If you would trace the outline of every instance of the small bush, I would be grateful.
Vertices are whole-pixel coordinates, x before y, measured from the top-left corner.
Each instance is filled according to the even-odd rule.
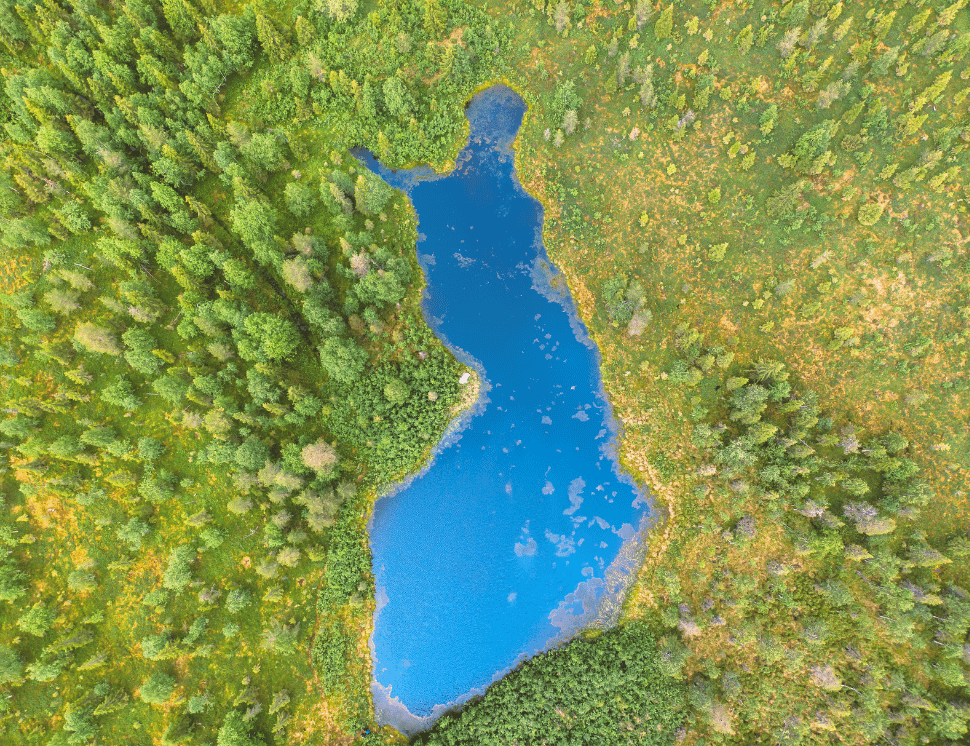
[[[44,636],[53,624],[55,617],[55,612],[38,602],[18,618],[17,625],[22,631],[34,636],[40,637]]]
[[[879,203],[868,203],[859,208],[858,219],[859,223],[865,226],[871,226],[876,224],[881,217],[884,211],[884,205]]]
[[[113,333],[109,330],[89,322],[79,324],[75,332],[74,339],[83,347],[89,351],[103,354],[120,355],[121,349]]]
[[[139,692],[140,698],[147,703],[160,705],[166,703],[171,697],[174,692],[176,682],[174,678],[162,672],[154,672],[141,686]]]

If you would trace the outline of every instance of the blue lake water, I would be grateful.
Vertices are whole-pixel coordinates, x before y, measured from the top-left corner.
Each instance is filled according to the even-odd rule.
[[[451,175],[434,177],[426,170],[390,172],[367,156],[364,163],[394,186],[408,191],[419,217],[418,255],[428,281],[423,312],[434,330],[459,357],[479,371],[484,386],[479,403],[439,449],[429,468],[400,490],[376,503],[370,531],[378,598],[373,639],[375,705],[379,719],[407,731],[420,730],[447,707],[482,689],[512,665],[609,613],[608,600],[623,590],[624,568],[636,563],[630,549],[647,514],[646,501],[629,480],[619,478],[612,448],[616,428],[601,389],[597,357],[567,292],[559,291],[541,243],[542,206],[522,189],[514,172],[511,145],[526,109],[521,97],[502,85],[477,95],[468,106],[471,136]]]

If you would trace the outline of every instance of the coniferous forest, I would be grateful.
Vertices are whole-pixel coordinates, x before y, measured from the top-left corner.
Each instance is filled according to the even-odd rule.
[[[369,639],[376,605],[367,524],[376,496],[424,464],[450,422],[473,402],[475,384],[422,317],[417,217],[410,202],[356,160],[363,147],[391,168],[425,164],[447,172],[469,135],[464,108],[473,94],[499,81],[514,87],[530,107],[515,144],[518,178],[544,205],[543,241],[600,352],[604,386],[622,428],[619,451],[625,471],[652,493],[657,518],[645,538],[649,548],[614,629],[589,631],[528,661],[412,741],[421,744],[963,744],[970,734],[970,200],[970,7],[965,0],[683,0],[307,0],[282,4],[212,0],[0,0],[0,397],[0,740],[5,744],[274,746],[408,742],[373,717]]]

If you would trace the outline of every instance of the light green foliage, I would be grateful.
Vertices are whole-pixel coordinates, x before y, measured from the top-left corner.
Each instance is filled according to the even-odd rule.
[[[762,113],[759,124],[762,135],[767,136],[771,133],[776,125],[778,113],[777,105],[772,104]]]
[[[157,671],[149,676],[141,685],[139,689],[139,697],[145,702],[157,705],[163,705],[170,699],[175,690],[176,680],[171,676],[161,671]]]
[[[623,374],[624,453],[644,452],[673,493],[671,534],[654,584],[649,567],[628,608],[655,630],[659,643],[586,655],[556,654],[537,684],[468,707],[469,728],[445,720],[431,737],[462,743],[653,741],[680,721],[690,742],[959,741],[966,725],[961,547],[936,541],[960,523],[966,447],[956,432],[965,403],[962,357],[966,222],[959,195],[965,166],[967,10],[964,4],[783,3],[773,8],[707,3],[510,3],[324,0],[305,6],[130,1],[126,3],[28,5],[1,12],[5,159],[0,181],[2,425],[0,603],[0,742],[222,744],[343,742],[371,724],[366,646],[373,589],[365,527],[366,495],[416,467],[452,415],[461,368],[426,328],[417,305],[414,214],[347,151],[367,147],[389,166],[451,162],[467,135],[463,101],[483,82],[509,77],[531,108],[516,144],[521,181],[544,196],[546,243],[569,277],[586,322],[602,345],[606,371]],[[864,413],[873,433],[890,421],[905,422],[911,446],[826,421],[805,392],[811,387]],[[178,695],[161,680],[153,707],[133,694],[154,670],[132,650],[165,629],[151,653],[178,663]],[[656,659],[656,671],[686,685],[688,713],[679,716],[680,688],[623,676]],[[789,360],[791,384],[772,365],[736,365],[737,360]],[[916,482],[912,456],[936,482],[935,498]]]
[[[22,663],[16,652],[8,646],[2,646],[0,649],[0,685],[17,682],[20,678],[22,673]]]
[[[68,576],[67,581],[68,587],[77,592],[81,592],[93,590],[97,587],[97,579],[95,574],[85,569],[78,569],[71,572]]]
[[[269,456],[269,450],[263,441],[254,435],[250,435],[235,451],[234,456],[235,461],[242,467],[251,471],[257,470],[263,467],[267,461]]]
[[[866,649],[870,660],[893,661],[896,651],[865,640],[867,626],[872,624],[871,612],[865,610],[873,600],[873,586],[866,573],[879,574],[887,584],[874,595],[882,614],[906,615],[913,605],[896,594],[897,571],[889,571],[886,563],[899,563],[885,538],[911,529],[901,527],[899,517],[912,518],[926,502],[925,487],[915,480],[918,469],[899,454],[906,441],[891,435],[861,443],[854,427],[845,424],[834,434],[830,420],[820,417],[814,396],[799,397],[788,382],[788,372],[780,361],[760,360],[750,370],[753,380],[740,376],[728,377],[719,405],[727,407],[729,426],[705,422],[695,426],[693,442],[717,468],[699,470],[711,483],[698,495],[713,494],[750,478],[758,512],[777,517],[788,512],[802,517],[785,524],[785,536],[792,542],[791,561],[799,554],[814,557],[813,596],[783,603],[817,611],[823,620],[830,619]],[[802,670],[818,691],[801,706],[810,709],[831,691],[844,698],[857,688],[842,677],[856,675],[846,661],[839,669],[817,662],[843,658],[839,642],[826,636],[826,621],[805,620],[805,633],[792,640],[784,628],[773,625],[770,607],[755,607],[735,594],[732,598],[733,611],[763,630],[758,640],[758,655],[770,667],[787,660],[788,671]],[[682,610],[680,591],[668,593],[664,621],[680,629],[681,639],[666,637],[661,657],[664,673],[676,679],[684,678],[686,666],[693,669],[696,681],[700,666],[695,640],[704,633],[693,613]],[[926,604],[944,603],[928,569],[945,566],[951,559],[927,544],[912,548],[918,533],[909,534],[908,566],[928,568],[905,581]],[[732,696],[723,686],[704,684],[706,692],[692,691],[689,700],[695,715],[709,711],[713,696]],[[746,546],[758,542],[758,521],[744,513],[732,531]],[[882,709],[908,696],[903,677],[915,673],[907,668],[898,682],[879,695]],[[877,557],[881,569],[844,573],[845,558]],[[897,644],[919,644],[909,621],[892,633]],[[695,344],[682,343],[691,360],[700,365],[704,351]],[[791,572],[773,560],[767,569],[778,578]],[[724,557],[714,560],[714,575],[728,573]],[[758,587],[756,580],[738,585],[749,595]],[[700,338],[682,331],[681,340]],[[814,484],[826,485],[829,489],[816,492]],[[815,458],[816,450],[823,450],[825,458]],[[937,624],[949,623],[942,617],[935,616]],[[783,589],[785,581],[769,581]],[[729,661],[727,668],[741,674]],[[745,720],[753,715],[742,710]]]
[[[350,383],[357,379],[363,369],[366,362],[366,353],[351,344],[332,336],[319,351],[321,363],[326,371],[336,380],[345,383]]]
[[[284,195],[287,207],[293,214],[299,217],[307,217],[313,209],[316,203],[316,190],[307,184],[296,182],[289,182],[284,189]]]
[[[170,374],[158,378],[154,380],[152,385],[156,392],[170,403],[177,405],[182,401],[189,389],[189,384],[178,377]]]
[[[394,404],[401,404],[408,400],[410,390],[406,383],[399,378],[391,377],[388,381],[383,390],[384,394],[388,401]]]
[[[707,255],[709,260],[713,262],[721,262],[725,257],[727,252],[728,244],[726,243],[719,243],[711,246],[708,250]]]
[[[168,558],[167,564],[162,576],[162,584],[165,588],[179,593],[188,585],[192,578],[191,567],[195,554],[191,547],[179,546],[172,550]]]
[[[367,215],[375,216],[382,212],[393,193],[392,189],[378,176],[368,171],[358,176],[355,184],[354,193],[357,209]]]
[[[47,634],[54,622],[56,615],[54,611],[41,603],[36,603],[18,617],[16,624],[22,631],[33,636],[42,637]]]
[[[147,636],[141,640],[140,644],[143,657],[151,661],[156,661],[168,658],[173,658],[178,655],[178,651],[172,643],[171,636],[167,630],[164,630],[157,634]]]
[[[303,463],[309,468],[316,472],[323,473],[329,473],[336,465],[339,459],[334,447],[325,441],[318,441],[304,447],[301,452],[301,458]]]
[[[431,731],[417,738],[415,743],[437,746],[477,743],[481,745],[534,742],[540,739],[565,744],[572,733],[600,744],[638,743],[659,745],[670,743],[683,717],[684,687],[666,679],[663,674],[671,665],[657,649],[656,642],[643,624],[631,623],[589,639],[577,639],[562,647],[538,655],[489,688],[483,698],[469,705],[459,715],[446,715],[436,723]],[[619,720],[629,725],[621,730],[615,727]],[[632,709],[639,717],[627,719]]]
[[[140,458],[146,461],[153,461],[161,456],[166,450],[164,444],[151,436],[146,436],[138,439],[138,454]]]
[[[405,85],[399,77],[394,76],[387,79],[384,84],[382,89],[385,103],[389,112],[395,117],[402,118],[409,116],[413,108],[413,100]]]
[[[234,614],[239,612],[251,603],[252,599],[251,595],[246,589],[234,589],[227,594],[226,607],[228,612]]]
[[[131,518],[122,526],[117,529],[116,533],[117,537],[127,544],[130,549],[135,551],[139,550],[145,537],[149,533],[150,528],[144,521],[137,518]]]
[[[116,339],[110,330],[92,323],[84,322],[78,326],[75,332],[75,338],[80,345],[93,352],[113,355],[117,355],[122,351]]]
[[[667,39],[671,34],[673,26],[673,5],[671,4],[662,10],[654,26],[654,32],[655,38],[659,41]]]
[[[264,740],[250,735],[251,729],[245,722],[241,713],[234,710],[227,714],[218,732],[216,746],[264,746]]]
[[[263,313],[255,313],[246,317],[245,327],[267,358],[274,360],[286,359],[293,354],[300,340],[298,331],[291,321],[279,315]]]
[[[881,203],[868,203],[859,208],[858,219],[861,224],[867,226],[873,226],[878,222],[884,211],[885,205]]]
[[[318,9],[329,13],[332,18],[339,23],[345,22],[353,18],[357,11],[358,7],[358,0],[317,0]]]

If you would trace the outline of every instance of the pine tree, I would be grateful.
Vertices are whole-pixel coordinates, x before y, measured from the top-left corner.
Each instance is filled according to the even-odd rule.
[[[630,52],[625,52],[620,55],[617,66],[616,74],[617,88],[623,88],[626,84],[626,82],[630,75]]]
[[[425,0],[424,5],[424,28],[429,37],[433,39],[437,39],[441,37],[444,32],[447,21],[447,12],[440,4],[437,0]]]
[[[669,38],[671,36],[673,25],[673,6],[672,4],[662,11],[655,24],[654,29],[655,38],[659,41]]]
[[[749,52],[754,42],[754,33],[751,25],[749,24],[739,32],[734,42],[743,56]]]
[[[577,111],[570,109],[565,114],[563,120],[563,129],[567,135],[571,135],[575,131],[578,121]]]
[[[318,0],[318,8],[328,13],[336,22],[341,23],[345,22],[351,19],[356,15],[358,8],[358,0]]]
[[[637,0],[634,11],[634,16],[636,20],[636,29],[641,29],[648,19],[654,13],[654,9],[650,0]]]
[[[560,0],[554,9],[553,16],[554,23],[557,33],[563,34],[570,24],[570,8],[569,3],[565,0]]]
[[[651,109],[655,107],[657,102],[653,82],[653,67],[650,63],[643,70],[642,80],[639,91],[639,96],[641,104],[645,109]]]

